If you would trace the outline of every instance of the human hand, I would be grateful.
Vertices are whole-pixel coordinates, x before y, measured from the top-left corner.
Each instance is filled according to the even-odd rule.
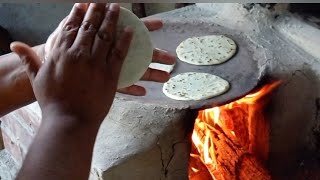
[[[116,41],[114,38],[116,34],[116,26],[119,14],[119,6],[116,4],[111,4],[107,10],[104,4],[90,4],[87,10],[83,4],[75,4],[68,17],[60,29],[44,64],[42,65],[40,61],[40,57],[28,46],[22,43],[16,42],[11,45],[11,49],[19,55],[26,68],[33,90],[44,115],[50,114],[53,115],[61,114],[74,117],[87,122],[92,122],[101,123],[108,112],[113,101],[122,64],[127,54],[129,48],[133,33],[131,28],[125,28],[120,38]]]
[[[148,68],[148,69],[145,73],[141,79],[142,80],[149,81],[162,82],[166,82],[170,78],[170,74],[164,71]],[[160,49],[154,49],[153,52],[153,58],[152,62],[155,62],[163,64],[174,64],[176,60],[176,57]],[[63,26],[67,18],[66,16],[66,18],[62,20],[57,28],[49,37],[45,45],[45,55],[49,54],[56,39],[58,33]],[[118,89],[118,92],[126,94],[138,96],[142,96],[146,94],[146,92],[145,88],[137,85],[133,85],[122,89]],[[142,19],[142,20],[149,31],[154,31],[159,29],[162,28],[163,24],[161,20],[157,19],[144,18],[146,19]],[[85,4],[82,6],[86,7],[87,5]]]

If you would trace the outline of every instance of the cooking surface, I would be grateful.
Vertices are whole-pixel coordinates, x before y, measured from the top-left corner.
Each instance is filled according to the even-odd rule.
[[[178,59],[175,67],[171,75],[172,77],[181,73],[188,72],[201,72],[210,73],[221,77],[229,82],[231,86],[230,90],[224,94],[207,100],[195,101],[179,101],[171,99],[164,95],[162,91],[163,84],[154,82],[141,81],[136,84],[144,86],[147,90],[147,95],[143,97],[127,96],[129,95],[118,94],[117,97],[125,100],[134,101],[140,101],[144,103],[148,103],[166,105],[178,108],[182,108],[201,109],[224,104],[237,99],[245,95],[253,89],[255,88],[258,82],[260,73],[256,62],[253,58],[253,54],[248,40],[242,35],[235,32],[235,33],[223,27],[211,24],[210,25],[203,23],[166,22],[164,28],[158,31],[155,31],[150,33],[155,48],[160,48],[176,55],[175,49],[182,41],[190,37],[217,34],[223,34],[233,39],[237,45],[237,53],[228,61],[220,65],[204,66],[198,66],[185,63]]]

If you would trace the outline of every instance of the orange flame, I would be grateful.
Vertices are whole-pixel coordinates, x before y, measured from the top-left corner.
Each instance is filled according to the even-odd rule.
[[[212,132],[214,128],[218,126],[223,129],[227,131],[228,135],[232,138],[236,138],[240,143],[241,145],[245,145],[249,138],[244,136],[245,133],[241,132],[241,127],[237,126],[236,120],[237,121],[241,120],[241,118],[246,119],[248,126],[253,123],[252,119],[258,117],[254,114],[259,110],[261,111],[263,102],[258,101],[264,96],[269,93],[281,83],[279,80],[270,84],[264,86],[257,91],[249,94],[244,97],[240,99],[225,105],[215,107],[199,111],[198,115],[196,119],[192,136],[192,141],[198,153],[189,155],[194,159],[195,158],[203,163],[207,169],[213,179],[225,179],[219,175],[215,175],[215,171],[219,168],[215,151],[214,138]],[[195,164],[190,162],[189,174],[189,178],[192,180],[199,179],[197,178],[193,178],[190,176],[190,172],[197,173],[200,171],[198,167],[191,167]],[[262,152],[261,158],[267,158],[267,153]],[[229,121],[225,120],[225,116],[230,116]],[[247,148],[253,151],[255,150],[251,147]],[[251,132],[246,133],[250,134]]]

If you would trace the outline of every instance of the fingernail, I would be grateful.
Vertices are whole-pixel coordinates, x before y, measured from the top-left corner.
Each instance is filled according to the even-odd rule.
[[[142,91],[140,95],[143,96],[145,96],[147,93],[148,92],[144,89],[143,93]]]
[[[171,54],[170,55],[172,59],[176,59],[177,57],[175,55]]]
[[[11,51],[15,52],[16,53],[17,53],[16,49],[17,50],[16,48],[18,47],[16,46],[20,44],[21,46],[21,42],[17,41],[13,41],[15,42],[10,43],[10,47]]]
[[[128,26],[124,28],[124,31],[127,32],[133,33],[134,31],[134,29],[129,26]]]
[[[10,48],[11,50],[15,48],[14,47],[16,43],[17,42],[14,42],[10,43]]]
[[[156,48],[155,47],[156,50],[161,51],[165,53],[168,53],[168,51],[162,49]]]
[[[87,5],[84,3],[75,3],[76,6],[81,9],[86,9]]]
[[[110,4],[109,10],[110,9],[112,11],[118,11],[120,8],[119,4],[115,3],[114,3]]]

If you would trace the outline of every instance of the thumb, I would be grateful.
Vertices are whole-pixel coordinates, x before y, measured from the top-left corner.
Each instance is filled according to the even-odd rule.
[[[38,71],[41,66],[42,63],[41,63],[40,59],[35,52],[31,47],[21,42],[14,42],[10,44],[10,46],[11,50],[17,54],[20,58],[26,69],[26,72],[28,76],[30,81],[33,82],[34,79],[37,74]]]

